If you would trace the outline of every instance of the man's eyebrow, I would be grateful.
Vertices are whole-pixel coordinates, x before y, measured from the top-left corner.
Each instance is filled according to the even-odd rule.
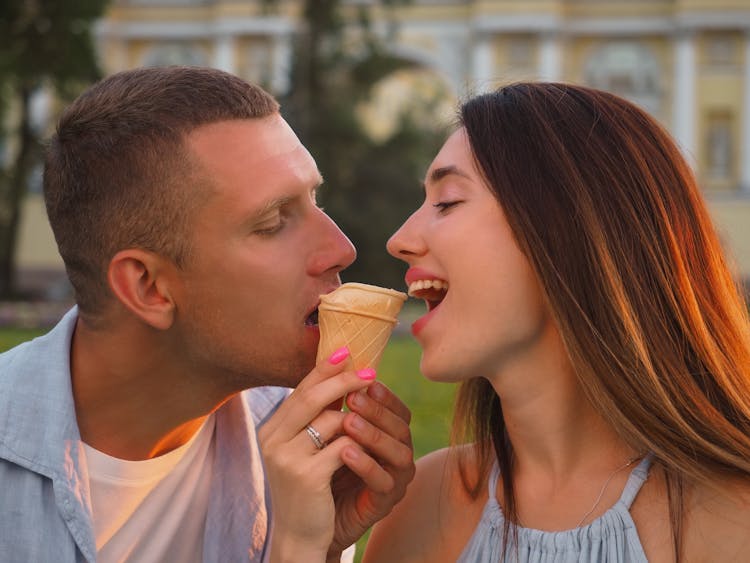
[[[468,175],[455,165],[450,165],[442,167],[436,168],[429,174],[426,184],[436,183],[440,181],[446,177],[452,175],[457,175],[461,177],[469,179]]]
[[[264,218],[268,214],[288,204],[298,197],[297,195],[287,195],[271,199],[265,202],[259,209],[252,213],[250,221],[258,221]],[[318,177],[315,184],[311,187],[311,191],[318,191],[323,183],[322,175]]]
[[[284,196],[272,199],[267,201],[258,209],[254,212],[250,218],[250,222],[258,221],[268,214],[286,205],[294,199],[294,196]]]

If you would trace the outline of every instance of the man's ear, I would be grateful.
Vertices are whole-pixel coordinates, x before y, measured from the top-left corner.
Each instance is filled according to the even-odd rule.
[[[170,265],[166,259],[152,252],[140,249],[127,249],[119,252],[111,259],[108,269],[108,280],[111,290],[124,306],[147,324],[161,330],[167,330],[174,322],[175,305],[170,291],[168,269]]]

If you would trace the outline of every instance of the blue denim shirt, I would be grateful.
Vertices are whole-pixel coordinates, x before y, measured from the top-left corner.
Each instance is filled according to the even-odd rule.
[[[70,344],[77,317],[75,307],[46,335],[21,345],[0,355],[0,563],[30,563],[95,561],[96,557],[87,469],[75,413],[70,374]],[[283,388],[263,387],[245,391],[225,403],[216,413],[216,451],[204,540],[203,562],[263,561],[270,520],[270,504],[257,442],[256,428],[272,414],[290,390]]]

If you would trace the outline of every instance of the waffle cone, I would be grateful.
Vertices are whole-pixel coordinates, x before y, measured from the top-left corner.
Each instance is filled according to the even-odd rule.
[[[376,369],[388,340],[397,322],[397,316],[408,295],[398,291],[360,283],[346,283],[327,295],[322,295],[318,313],[320,336],[317,354],[317,361],[329,357],[336,350],[346,345],[349,349],[354,370],[367,368]]]

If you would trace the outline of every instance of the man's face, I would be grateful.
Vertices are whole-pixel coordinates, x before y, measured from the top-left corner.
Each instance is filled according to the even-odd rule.
[[[212,192],[203,206],[196,213],[191,236],[192,251],[179,275],[175,330],[193,376],[208,377],[218,385],[234,390],[269,384],[293,386],[313,367],[319,336],[315,312],[321,295],[340,285],[339,272],[351,264],[356,256],[353,245],[315,202],[316,191],[322,180],[315,162],[279,114],[261,119],[223,121],[197,128],[187,136],[187,146]]]

